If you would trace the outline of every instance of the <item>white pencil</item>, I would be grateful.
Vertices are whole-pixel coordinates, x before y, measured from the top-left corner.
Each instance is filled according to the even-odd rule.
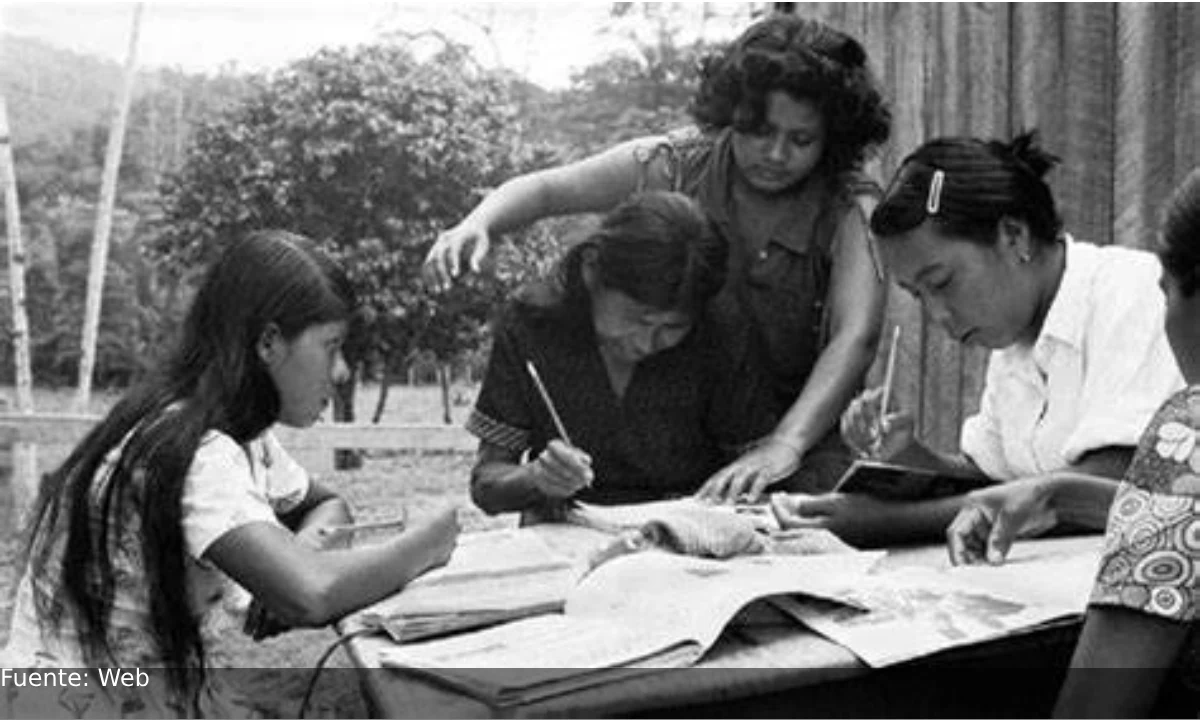
[[[893,384],[898,345],[901,329],[899,325],[895,325],[893,334],[885,372],[882,401],[880,407],[880,419],[886,416],[892,390]]]
[[[900,325],[895,325],[885,371],[883,391],[877,423],[877,431],[874,446],[874,451],[876,455],[880,453],[885,432],[885,420],[888,410],[893,384],[898,344],[900,333]]]

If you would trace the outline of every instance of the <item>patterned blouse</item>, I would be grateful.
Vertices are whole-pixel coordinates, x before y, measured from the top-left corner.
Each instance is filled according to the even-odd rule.
[[[1118,490],[1110,512],[1101,565],[1091,598],[1091,604],[1124,607],[1180,622],[1193,623],[1200,614],[1200,588],[1198,582],[1200,563],[1200,406],[1200,387],[1193,387],[1175,394],[1160,408],[1143,435],[1132,464]],[[1188,654],[1194,656],[1195,642]]]
[[[286,452],[270,432],[243,446],[221,432],[210,431],[202,441],[186,477],[182,500],[187,582],[192,614],[198,619],[206,646],[212,646],[213,611],[222,605],[232,581],[202,558],[209,546],[228,531],[253,522],[281,524],[277,517],[297,507],[309,493],[309,476]],[[87,687],[61,688],[61,692],[10,687],[0,692],[0,717],[47,717],[64,715],[74,717],[185,717],[189,716],[244,717],[252,715],[251,706],[211,673],[194,697],[183,700],[169,693],[162,673],[152,673],[150,688],[99,688],[95,681]],[[133,517],[120,537],[112,541],[115,587],[108,633],[116,668],[164,668],[153,638],[148,589],[139,539],[139,522]],[[73,623],[67,618],[56,628],[40,626],[34,597],[53,598],[61,591],[56,582],[64,536],[60,527],[55,554],[51,557],[46,578],[36,583],[27,571],[18,586],[8,644],[0,654],[0,668],[87,668]],[[112,450],[97,472],[106,479],[122,449]],[[104,521],[97,509],[95,521]],[[216,659],[208,652],[209,665]]]

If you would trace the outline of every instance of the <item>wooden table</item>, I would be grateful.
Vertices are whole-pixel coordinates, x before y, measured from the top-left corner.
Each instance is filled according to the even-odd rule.
[[[1080,618],[1074,618],[1024,634],[948,651],[897,666],[873,670],[846,649],[792,622],[743,625],[725,634],[696,667],[650,674],[503,711],[521,717],[702,717],[811,717],[1048,716],[1077,636]],[[474,699],[378,664],[378,652],[391,641],[377,637],[359,637],[347,643],[373,714],[378,717],[495,717],[497,711]],[[530,526],[557,550],[575,557],[595,546],[598,538],[592,531],[558,525]],[[891,566],[947,564],[945,547],[938,545],[893,550],[884,562]],[[1100,535],[1021,542],[1013,550],[1054,543],[1055,551],[1099,551]]]

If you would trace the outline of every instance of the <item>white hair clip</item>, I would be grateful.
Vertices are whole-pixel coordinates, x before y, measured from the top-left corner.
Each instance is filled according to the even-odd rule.
[[[929,215],[935,215],[939,212],[941,195],[944,179],[944,173],[940,168],[934,171],[929,187],[926,203],[926,210]]]

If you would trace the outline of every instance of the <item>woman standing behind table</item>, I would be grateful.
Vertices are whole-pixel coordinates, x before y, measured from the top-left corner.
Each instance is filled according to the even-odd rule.
[[[1164,305],[1157,284],[1162,268],[1152,253],[1115,246],[1100,247],[1075,240],[1063,232],[1050,189],[1042,177],[1058,160],[1040,150],[1030,133],[1008,143],[967,138],[936,139],[921,146],[903,162],[870,222],[886,266],[898,283],[919,299],[930,316],[958,341],[992,349],[979,412],[964,423],[960,443],[964,457],[938,454],[914,440],[912,415],[892,412],[880,424],[880,390],[871,390],[852,403],[843,420],[843,436],[862,454],[937,470],[965,470],[1003,481],[1038,477],[1037,483],[1013,484],[1012,492],[1029,492],[1049,484],[1065,487],[1056,506],[1042,506],[1027,519],[1042,530],[1060,520],[1102,529],[1110,499],[1131,458],[1140,432],[1157,407],[1184,384],[1162,328]],[[851,542],[875,544],[940,537],[968,501],[965,496],[910,503],[885,502],[862,495],[832,494],[816,498],[779,496],[774,505],[784,525],[826,527]]]
[[[727,354],[704,309],[724,280],[726,245],[693,201],[678,192],[651,192],[635,195],[608,214],[594,233],[570,250],[551,276],[524,288],[503,312],[495,328],[492,353],[475,408],[466,425],[481,441],[471,485],[473,500],[488,513],[522,511],[539,518],[553,513],[556,503],[571,498],[604,504],[647,501],[691,494],[742,445],[768,429],[751,423],[763,414],[746,405],[747,395],[730,391],[735,381]],[[556,419],[536,383],[540,381],[560,418]]]
[[[823,24],[779,13],[750,26],[726,51],[706,61],[692,109],[697,128],[629,141],[583,161],[514,178],[493,192],[458,225],[440,236],[425,261],[428,274],[442,287],[458,272],[460,256],[472,247],[471,266],[477,271],[490,246],[490,235],[517,229],[547,216],[606,211],[639,189],[678,189],[695,198],[730,242],[728,282],[714,304],[714,315],[735,352],[737,374],[749,393],[770,396],[768,419],[775,430],[748,452],[710,477],[700,494],[713,499],[757,498],[765,488],[786,479],[786,487],[809,491],[828,490],[850,461],[833,425],[858,388],[876,352],[886,288],[871,253],[866,223],[875,189],[857,172],[868,150],[887,139],[891,117],[869,73],[863,48],[852,38]]]

